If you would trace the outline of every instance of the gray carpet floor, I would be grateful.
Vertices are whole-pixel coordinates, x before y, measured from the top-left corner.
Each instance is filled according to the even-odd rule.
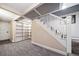
[[[31,41],[32,40],[23,40],[25,41],[21,41],[16,43],[12,43],[8,41],[1,41],[0,44],[0,56],[62,56],[62,55],[48,50],[40,47],[32,44]]]

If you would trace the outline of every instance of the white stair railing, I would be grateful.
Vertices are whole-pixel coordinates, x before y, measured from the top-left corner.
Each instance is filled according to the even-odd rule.
[[[67,32],[66,34],[66,27],[61,29],[63,30],[64,28],[65,30],[64,30],[65,34],[61,31],[57,29],[54,29],[50,24],[49,26],[50,22],[53,22],[52,19],[53,21],[53,18],[49,19],[50,17],[49,16],[57,18],[58,21],[59,19],[60,23],[62,21],[65,25],[66,26],[66,21],[65,21],[61,18],[55,15],[49,14],[50,15],[46,15],[44,18],[44,16],[39,19],[40,20],[34,20],[39,24],[51,35],[56,39],[58,40],[56,41],[59,41],[65,48],[66,46],[66,40],[67,34],[66,36]],[[54,20],[55,20],[55,19],[54,18]],[[59,25],[58,24],[58,26],[59,26]],[[60,25],[60,27],[61,27],[61,26]]]

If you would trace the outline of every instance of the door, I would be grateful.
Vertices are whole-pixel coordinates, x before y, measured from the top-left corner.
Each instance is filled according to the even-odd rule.
[[[3,40],[10,39],[10,30],[9,23],[7,22],[0,22],[0,40]]]

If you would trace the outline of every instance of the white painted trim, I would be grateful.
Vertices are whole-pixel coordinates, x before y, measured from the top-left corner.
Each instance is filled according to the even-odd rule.
[[[60,51],[60,50],[49,47],[38,43],[32,41],[32,44],[34,44],[38,46],[42,47],[49,50],[56,52],[63,55],[67,55],[66,52]]]

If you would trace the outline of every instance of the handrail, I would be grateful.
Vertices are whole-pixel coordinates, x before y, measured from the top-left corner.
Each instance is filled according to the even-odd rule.
[[[66,34],[64,34],[62,32],[56,29],[54,30],[54,28],[51,26],[46,24],[47,22],[45,22],[44,20],[43,21],[40,20],[43,24],[45,24],[46,26],[49,26],[48,28],[52,31],[53,29],[57,35],[61,35],[62,38],[64,36],[64,38],[67,38],[67,33]],[[59,17],[52,14],[49,14],[50,16],[56,17],[56,18],[60,19],[61,21],[64,21],[65,24],[66,25],[66,21],[63,20],[61,17]],[[50,28],[49,28],[50,27]]]

